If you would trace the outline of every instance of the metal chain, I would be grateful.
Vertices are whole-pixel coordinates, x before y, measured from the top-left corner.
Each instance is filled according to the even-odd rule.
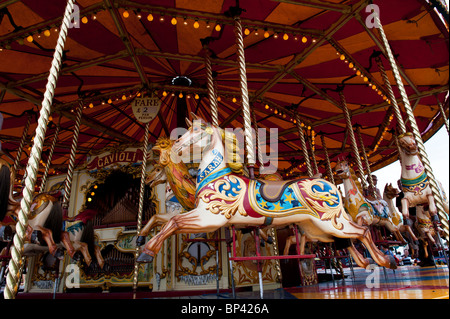
[[[68,0],[64,15],[51,66],[47,83],[35,137],[29,160],[26,169],[27,175],[23,192],[23,198],[20,203],[20,209],[18,215],[18,221],[16,225],[16,233],[13,239],[13,244],[11,247],[11,259],[8,266],[9,270],[6,280],[6,285],[4,291],[4,295],[5,299],[14,299],[17,293],[20,276],[20,270],[22,266],[22,256],[24,244],[24,240],[28,223],[28,217],[33,196],[36,179],[46,131],[55,89],[61,66],[64,46],[73,10],[74,0]]]
[[[438,212],[438,214],[441,218],[441,222],[443,226],[446,238],[449,239],[449,231],[448,218],[445,212],[442,198],[438,187],[436,181],[420,132],[411,106],[405,89],[395,60],[387,38],[381,23],[379,16],[375,12],[374,17],[377,24],[379,33],[382,39],[397,85],[400,92],[405,109],[407,117],[410,123],[412,130],[419,152],[419,154],[427,174],[434,199]]]

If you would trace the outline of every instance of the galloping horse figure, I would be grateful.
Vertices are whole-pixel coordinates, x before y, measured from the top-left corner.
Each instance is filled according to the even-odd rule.
[[[55,242],[60,242],[61,237],[62,215],[62,209],[59,201],[60,193],[52,194],[46,193],[42,193],[35,196],[31,204],[27,230],[26,231],[25,241],[42,244],[38,238],[34,238],[37,230],[41,234],[48,247],[50,253],[55,256],[62,258]],[[14,227],[18,219],[18,214],[20,207],[20,202],[15,200],[12,195],[12,190],[15,173],[9,166],[7,162],[0,160],[0,223]]]
[[[391,219],[394,224],[398,227],[401,233],[405,233],[409,234],[412,241],[417,241],[417,238],[409,225],[405,225],[401,223],[402,221],[401,214],[397,210],[393,202],[394,198],[398,197],[400,193],[398,189],[392,186],[392,184],[386,184],[383,193],[383,199],[387,202],[389,206],[389,210],[391,214]]]
[[[72,259],[77,251],[81,252],[88,267],[91,265],[92,259],[91,254],[95,255],[99,266],[103,269],[104,264],[104,260],[101,254],[100,248],[95,244],[94,239],[93,219],[98,212],[93,209],[86,209],[72,218],[66,217],[64,219],[64,235],[62,239],[62,242],[65,247],[69,247],[68,252]]]
[[[384,200],[377,199],[373,200],[370,200],[364,197],[361,185],[353,170],[345,160],[341,160],[336,163],[335,169],[337,176],[341,178],[343,182],[345,191],[344,206],[347,212],[358,225],[363,225],[367,226],[374,225],[385,226],[389,231],[393,233],[397,240],[405,244],[407,243],[399,231],[399,227],[393,223],[389,209],[388,203]]]
[[[437,210],[431,188],[429,184],[428,178],[421,160],[418,154],[418,148],[412,133],[406,133],[399,136],[398,139],[400,154],[400,160],[402,168],[401,173],[401,177],[402,189],[404,196],[401,201],[402,209],[402,214],[405,218],[409,218],[409,207],[414,207],[418,205],[428,204],[430,212],[433,217],[437,216]],[[449,207],[448,202],[444,199],[444,209],[447,215],[449,214]],[[443,198],[446,198],[441,187],[440,191]]]
[[[138,259],[139,262],[151,262],[160,249],[164,240],[173,234],[211,232],[224,226],[233,225],[240,227],[269,225],[273,227],[284,226],[294,223],[298,224],[307,234],[309,238],[325,242],[344,241],[357,264],[365,268],[370,263],[354,247],[350,240],[340,239],[359,239],[367,248],[378,265],[396,269],[395,261],[379,251],[373,241],[367,227],[360,226],[350,220],[345,212],[341,196],[336,186],[323,179],[304,179],[288,181],[269,181],[251,180],[242,175],[243,166],[239,159],[237,140],[235,135],[210,124],[194,115],[194,125],[188,120],[189,130],[173,144],[173,151],[179,155],[188,150],[202,153],[196,188],[196,208],[188,212],[175,216],[147,243]]]

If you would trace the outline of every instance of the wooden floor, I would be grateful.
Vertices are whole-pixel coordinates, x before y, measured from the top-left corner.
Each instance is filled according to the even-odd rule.
[[[436,267],[400,266],[396,271],[380,268],[375,268],[371,271],[360,268],[355,268],[353,275],[349,269],[344,270],[348,278],[337,280],[324,282],[313,286],[287,288],[283,289],[297,299],[449,299],[449,268],[445,265]]]

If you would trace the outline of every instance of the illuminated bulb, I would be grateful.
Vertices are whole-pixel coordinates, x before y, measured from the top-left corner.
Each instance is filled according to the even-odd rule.
[[[177,20],[174,16],[171,20],[171,24],[174,25],[178,24],[177,23]]]
[[[164,97],[167,96],[167,92],[165,91],[164,90],[162,94]]]
[[[123,93],[122,100],[126,100],[126,95],[124,94]]]
[[[198,27],[200,26],[198,21],[195,21],[193,25],[194,28],[196,29],[200,28]]]
[[[91,192],[91,196],[94,196],[95,194],[95,192]]]
[[[50,30],[45,30],[44,33],[45,36],[48,37],[51,35],[51,34]]]
[[[219,95],[217,98],[217,101],[221,101],[221,97]]]
[[[183,96],[182,92],[180,92],[178,97],[181,98],[183,98]]]
[[[265,106],[265,109],[269,109],[269,105],[267,103]]]
[[[275,108],[274,114],[278,114],[278,110],[276,109]]]
[[[372,85],[372,89],[375,90],[376,89],[376,85]]]
[[[92,102],[89,104],[89,108],[93,108],[94,106]]]
[[[31,43],[32,41],[33,43],[33,37],[34,36],[30,35],[26,38],[27,40],[27,41]]]
[[[125,18],[128,18],[129,16],[129,12],[125,10],[123,13],[123,17]]]
[[[215,26],[215,30],[219,32],[220,30],[221,32],[221,28],[220,24],[218,24]]]
[[[93,199],[89,197],[87,200],[89,201],[87,202],[91,202],[92,200]]]
[[[340,60],[344,61],[345,59],[345,55],[343,54],[340,55]]]
[[[51,116],[49,116],[49,121],[53,121],[53,117]]]
[[[165,20],[164,16],[161,16],[159,20],[161,21],[159,22],[164,22]]]
[[[363,80],[365,81],[363,82],[365,82],[369,81],[368,80],[367,76],[366,78],[365,76]]]
[[[245,36],[246,35],[249,35],[250,33],[250,31],[247,27],[244,31]]]
[[[197,94],[195,94],[194,98],[197,99],[199,99],[199,95]]]
[[[85,15],[84,18],[83,16],[81,20],[83,24],[84,24],[88,23],[88,19]]]
[[[98,187],[98,185],[94,185],[94,189],[97,189]]]
[[[234,97],[233,96],[232,102],[235,103],[237,102],[236,98]]]
[[[269,32],[267,31],[264,32],[264,37],[267,38],[270,36]]]
[[[151,22],[152,20],[153,22],[154,18],[152,14],[151,13],[147,16],[147,20]]]
[[[288,40],[289,38],[289,36],[286,32],[283,36],[284,41],[285,40]]]
[[[307,37],[303,36],[305,37],[302,37],[302,42],[305,43],[308,41]]]
[[[353,68],[354,66],[354,64],[350,62],[349,64],[349,68]]]
[[[278,38],[278,34],[276,32],[274,35],[275,40],[276,39]]]

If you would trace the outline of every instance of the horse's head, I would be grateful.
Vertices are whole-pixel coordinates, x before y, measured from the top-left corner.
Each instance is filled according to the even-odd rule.
[[[183,154],[193,154],[195,158],[211,145],[212,139],[214,132],[214,128],[208,123],[200,117],[192,113],[191,114],[194,120],[193,122],[186,118],[187,123],[189,128],[188,128],[187,132],[174,142],[173,147],[173,152],[180,156]]]
[[[170,160],[171,160],[170,155],[174,141],[169,138],[165,137],[159,137],[155,145],[152,149],[154,151],[159,154],[159,164],[163,166],[165,166],[169,164]]]
[[[393,187],[391,183],[385,185],[384,192],[385,196],[389,199],[392,199],[398,197],[400,192],[397,188]]]
[[[145,180],[146,185],[147,184],[151,187],[153,187],[161,183],[162,183],[166,182],[167,178],[164,168],[160,165],[157,164],[147,176]]]
[[[416,155],[418,152],[418,148],[415,141],[414,137],[412,133],[408,132],[409,133],[402,134],[398,136],[398,140],[399,146],[402,151],[408,155]]]
[[[338,160],[338,161],[334,169],[338,177],[342,179],[347,179],[351,177],[350,167],[349,166],[347,161],[343,160]]]

